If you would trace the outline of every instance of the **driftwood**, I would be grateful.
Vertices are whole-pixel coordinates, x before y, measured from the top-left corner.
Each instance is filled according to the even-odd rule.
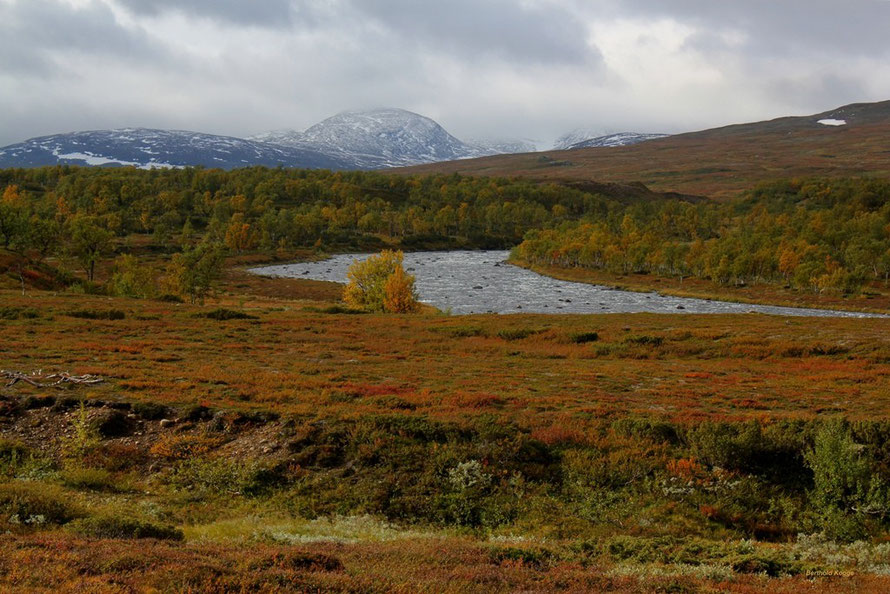
[[[90,385],[100,384],[105,380],[101,377],[88,374],[79,376],[75,376],[65,372],[45,374],[41,371],[35,371],[28,374],[14,371],[0,370],[0,376],[8,381],[5,387],[10,387],[21,381],[36,387],[43,388],[55,387],[60,388],[65,384]]]

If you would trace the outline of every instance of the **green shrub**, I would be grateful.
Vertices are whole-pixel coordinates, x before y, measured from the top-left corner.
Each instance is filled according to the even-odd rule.
[[[675,426],[669,422],[655,419],[630,417],[624,417],[613,422],[611,426],[614,432],[622,437],[629,438],[644,439],[658,443],[666,443],[675,445],[680,442],[679,436]]]
[[[27,319],[35,319],[39,317],[39,313],[35,309],[8,306],[0,307],[0,319],[4,320]]]
[[[170,410],[168,407],[158,403],[152,402],[137,402],[132,405],[132,412],[144,420],[156,420],[165,418],[170,414]]]
[[[30,449],[20,442],[9,440],[4,438],[0,438],[0,476],[14,476],[20,467],[33,455]]]
[[[118,410],[109,410],[101,413],[89,421],[89,427],[97,435],[102,438],[111,438],[129,435],[133,429],[133,424],[126,414]]]
[[[81,514],[70,502],[70,497],[57,488],[44,483],[20,482],[0,483],[0,525],[7,524],[32,525],[51,524],[65,524]]]
[[[332,314],[346,314],[351,315],[364,314],[368,313],[366,310],[347,307],[340,305],[330,305],[332,306],[318,307],[307,307],[303,310],[315,313]]]
[[[46,395],[44,396],[28,396],[22,399],[21,404],[25,410],[32,410],[41,408],[52,407],[56,402],[56,398],[51,395]]]
[[[851,540],[865,535],[865,519],[872,516],[884,518],[890,513],[890,485],[878,470],[866,447],[854,441],[849,425],[842,421],[831,421],[822,426],[815,436],[813,448],[806,453],[806,463],[815,475],[811,499],[815,507],[822,513],[823,527],[830,537],[846,540]]]
[[[108,310],[88,309],[83,309],[79,310],[74,310],[64,313],[70,317],[94,320],[121,320],[126,318],[126,315],[124,311],[115,309]]]
[[[74,468],[63,471],[60,475],[61,480],[65,486],[81,490],[115,492],[120,490],[120,485],[118,479],[107,470],[99,468]]]
[[[497,332],[497,336],[502,339],[508,341],[521,340],[543,331],[539,329],[523,328],[517,328],[515,329],[503,329]]]
[[[94,516],[75,520],[66,527],[76,534],[91,538],[126,539],[139,539],[150,538],[168,540],[183,540],[184,537],[182,531],[171,526],[160,525],[133,519],[110,516]]]
[[[475,337],[484,335],[484,330],[479,326],[458,326],[445,329],[452,337]]]
[[[583,344],[597,341],[599,340],[599,336],[597,332],[583,332],[570,335],[571,342],[578,344]]]
[[[280,484],[284,479],[275,469],[252,463],[224,458],[203,457],[182,459],[168,470],[163,479],[176,490],[193,492],[205,495],[241,495],[252,496],[260,494]]]
[[[664,343],[664,337],[651,335],[639,335],[635,336],[629,336],[624,339],[624,342],[628,344],[645,346],[658,347]]]
[[[208,312],[196,314],[195,317],[206,318],[221,321],[240,319],[245,319],[254,320],[259,318],[241,311],[240,311],[223,308],[218,308]]]
[[[773,482],[804,489],[809,483],[809,473],[804,463],[804,451],[809,428],[800,422],[786,421],[765,425],[757,421],[750,421],[746,423],[720,423],[706,422],[690,428],[685,433],[685,437],[695,458],[710,466],[756,474]]]

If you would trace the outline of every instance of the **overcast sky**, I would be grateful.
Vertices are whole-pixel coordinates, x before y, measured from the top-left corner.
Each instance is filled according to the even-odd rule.
[[[531,138],[544,144],[577,127],[608,131],[677,132],[781,116],[818,113],[847,103],[890,99],[890,0],[277,0],[0,0],[0,145],[57,132],[134,126],[173,128],[239,136],[283,128],[303,129],[341,110],[396,106],[432,117],[458,138]]]

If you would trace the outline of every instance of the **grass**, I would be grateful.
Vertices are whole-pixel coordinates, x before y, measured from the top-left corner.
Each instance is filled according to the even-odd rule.
[[[330,591],[696,591],[887,590],[886,526],[869,521],[839,526],[861,544],[814,536],[821,527],[807,496],[811,478],[803,459],[826,415],[848,418],[857,443],[881,461],[884,425],[890,406],[890,320],[785,318],[760,315],[474,315],[352,315],[312,282],[263,280],[240,287],[230,284],[206,305],[42,292],[0,291],[4,309],[0,355],[5,369],[101,375],[104,383],[49,391],[21,384],[0,389],[0,467],[5,481],[0,486],[0,588],[205,591],[300,589]],[[123,316],[71,317],[70,311],[121,311]],[[82,427],[81,444],[71,443],[74,427]]]

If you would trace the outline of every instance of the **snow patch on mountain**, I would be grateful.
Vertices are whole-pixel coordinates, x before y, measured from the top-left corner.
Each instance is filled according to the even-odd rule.
[[[611,131],[601,128],[578,128],[559,137],[554,143],[552,150],[565,150],[578,143],[594,138],[603,136],[609,134]]]
[[[470,155],[467,158],[471,156],[486,156],[502,154],[510,154],[538,152],[538,143],[532,140],[526,139],[495,139],[473,138],[465,141],[470,148],[474,149],[476,154]]]
[[[830,126],[843,126],[847,124],[846,120],[838,119],[832,119],[821,119],[816,122],[821,125]]]
[[[653,139],[665,137],[667,134],[657,134],[626,132],[616,132],[603,129],[591,129],[579,128],[558,138],[554,144],[553,150],[564,150],[580,148],[626,146]]]
[[[570,149],[587,148],[597,148],[627,146],[650,140],[667,137],[667,134],[650,134],[644,133],[622,132],[592,138],[578,142],[569,146]]]
[[[104,166],[133,166],[147,169],[153,167],[164,168],[194,166],[218,167],[226,169],[254,165],[341,169],[346,167],[346,163],[316,151],[286,147],[236,138],[176,130],[162,130],[138,128],[113,129],[61,134],[36,138],[0,149],[0,167],[31,167],[61,164]]]

